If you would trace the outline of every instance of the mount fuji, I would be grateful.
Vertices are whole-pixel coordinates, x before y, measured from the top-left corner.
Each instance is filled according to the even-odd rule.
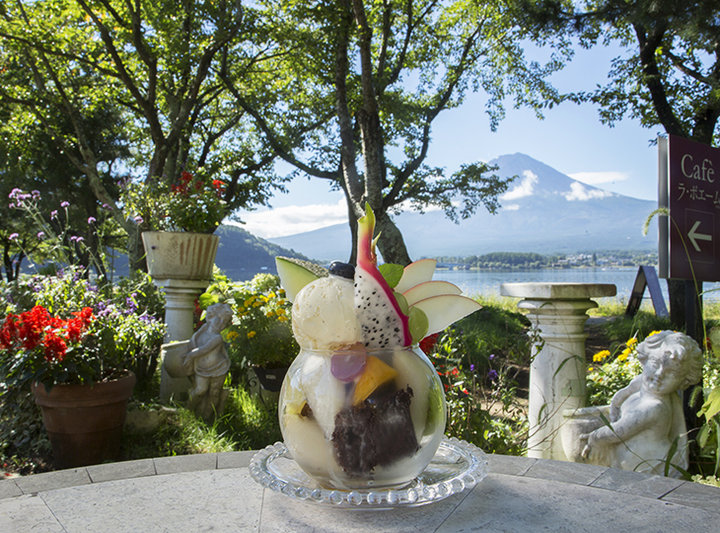
[[[502,177],[516,176],[508,191],[500,197],[501,207],[497,214],[491,215],[481,207],[473,216],[456,224],[447,219],[441,211],[431,210],[422,214],[408,210],[393,218],[403,235],[411,257],[464,256],[503,251],[510,252],[566,253],[608,250],[628,250],[649,251],[657,249],[657,224],[651,224],[647,237],[642,234],[643,223],[657,206],[656,202],[628,197],[582,183],[525,154],[502,155],[489,163],[499,166],[495,173]],[[273,243],[318,260],[347,259],[350,251],[350,233],[348,224],[339,224],[308,232],[268,240]]]

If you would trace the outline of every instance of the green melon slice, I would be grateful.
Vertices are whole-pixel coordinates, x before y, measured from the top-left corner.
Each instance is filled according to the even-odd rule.
[[[311,262],[295,258],[277,256],[275,259],[277,271],[280,278],[281,287],[285,290],[287,299],[292,302],[299,291],[307,284],[321,277],[328,276],[328,270]]]
[[[426,336],[443,330],[456,321],[478,310],[482,307],[479,303],[472,299],[461,295],[453,294],[445,294],[430,297],[419,301],[412,305],[410,309],[416,308],[421,310],[426,314],[428,321],[428,328]]]

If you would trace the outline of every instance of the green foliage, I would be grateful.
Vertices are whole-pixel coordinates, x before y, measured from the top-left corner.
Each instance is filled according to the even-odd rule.
[[[283,103],[281,110],[244,97],[240,102],[249,113],[264,118],[256,123],[267,137],[281,147],[298,138],[303,151],[284,150],[283,158],[305,174],[330,181],[345,193],[353,212],[360,214],[366,201],[373,207],[384,237],[379,246],[384,260],[404,265],[410,262],[399,232],[387,214],[409,207],[421,211],[432,206],[442,209],[452,220],[469,217],[481,204],[493,212],[497,206],[497,198],[507,187],[509,181],[493,174],[493,169],[482,163],[468,163],[448,176],[445,168],[433,168],[425,163],[430,147],[433,121],[444,111],[459,106],[469,91],[482,91],[487,97],[487,109],[492,130],[498,125],[508,101],[534,108],[537,114],[560,99],[546,78],[561,65],[556,55],[544,64],[525,60],[523,48],[529,36],[514,19],[512,11],[499,3],[457,1],[447,2],[416,1],[312,4],[274,0],[260,2],[263,16],[273,17],[272,34],[283,54],[278,54],[278,68],[286,76],[276,76],[273,70],[264,79],[268,92],[275,92]],[[365,162],[361,171],[358,155]]]
[[[231,305],[233,312],[232,324],[223,332],[228,344],[228,351],[231,361],[231,374],[235,380],[246,372],[250,366],[280,367],[288,366],[299,352],[299,348],[292,334],[290,319],[291,303],[286,299],[278,277],[270,274],[258,274],[249,282],[230,282],[225,276],[217,276],[214,282],[200,298],[200,305],[205,308],[214,303],[223,302]]]
[[[447,330],[448,334],[454,336],[460,344],[460,352],[464,354],[464,361],[466,365],[472,364],[481,369],[489,369],[489,357],[494,354],[498,358],[517,364],[528,365],[530,361],[530,339],[527,334],[530,324],[527,318],[519,312],[487,305],[478,311],[456,322]]]
[[[659,317],[652,312],[640,310],[634,317],[630,317],[623,314],[612,319],[604,323],[602,327],[606,337],[617,340],[608,348],[613,352],[626,340],[635,337],[640,340],[648,336],[651,332],[672,329],[670,319]]]
[[[153,313],[161,309],[161,297],[147,275],[139,274],[114,286],[97,284],[85,278],[82,270],[70,269],[53,276],[24,276],[10,283],[0,284],[0,292],[5,303],[3,315],[27,311],[35,305],[42,305],[55,314],[65,314],[90,306],[100,323],[91,333],[96,342],[89,355],[78,353],[68,353],[64,366],[53,369],[54,375],[61,381],[71,381],[81,373],[95,379],[102,375],[112,374],[113,369],[127,368],[134,371],[137,377],[136,392],[151,389],[157,368],[157,359],[165,328],[164,324]],[[18,457],[22,468],[33,468],[32,464],[48,454],[49,446],[43,427],[39,411],[34,404],[29,385],[33,370],[22,365],[18,353],[0,350],[0,457],[5,461]],[[90,369],[81,369],[82,365],[90,365]],[[28,372],[18,371],[24,367]]]
[[[477,368],[472,364],[463,363],[462,342],[450,334],[445,334],[440,336],[434,350],[429,356],[439,375],[445,391],[448,413],[446,434],[471,442],[489,453],[519,455],[523,453],[527,436],[526,418],[517,402],[517,385],[509,376],[505,365],[499,370],[491,369],[487,372]]]
[[[604,350],[594,355],[592,364],[587,367],[587,405],[609,405],[612,398],[616,392],[630,384],[631,380],[642,373],[642,367],[634,354],[637,338],[631,337],[625,344],[624,349],[616,348],[613,354],[608,350]]]
[[[492,307],[486,307],[457,322],[440,335],[430,357],[444,385],[448,407],[448,420],[446,433],[474,443],[489,453],[519,454],[523,452],[527,435],[526,418],[523,407],[518,401],[518,385],[515,379],[515,363],[528,362],[530,350],[527,319],[518,313]]]
[[[182,172],[177,182],[170,185],[164,181],[154,179],[140,183],[130,182],[122,189],[123,208],[128,218],[133,219],[142,228],[159,231],[184,231],[200,233],[213,233],[220,223],[229,213],[225,195],[226,183],[201,173],[193,175],[188,172]]]
[[[223,414],[210,426],[184,407],[178,407],[173,410],[165,412],[161,423],[151,431],[126,431],[123,437],[123,447],[125,459],[133,459],[203,453],[212,453],[232,451],[260,449],[281,440],[276,405],[265,406],[256,395],[252,395],[242,386],[230,390]],[[157,410],[157,406],[152,404],[139,407],[144,410]]]
[[[570,98],[582,102],[588,101],[599,105],[600,120],[611,125],[628,116],[637,119],[646,127],[662,126],[666,133],[688,138],[707,144],[717,143],[719,135],[720,100],[717,96],[720,85],[720,58],[716,53],[720,9],[717,3],[700,0],[641,0],[633,2],[618,2],[614,0],[589,0],[574,2],[524,0],[519,3],[530,27],[551,29],[564,40],[571,35],[578,36],[582,46],[589,47],[617,43],[624,52],[612,61],[607,83],[589,92],[577,92]]]

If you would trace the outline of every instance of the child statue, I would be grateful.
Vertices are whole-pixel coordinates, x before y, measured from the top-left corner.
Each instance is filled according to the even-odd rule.
[[[669,463],[686,470],[688,466],[687,437],[681,392],[701,380],[703,360],[701,350],[696,342],[685,334],[669,331],[663,331],[647,338],[637,346],[637,357],[643,368],[642,374],[633,379],[631,383],[613,396],[609,408],[579,408],[573,416],[586,416],[593,410],[597,418],[593,423],[596,429],[579,435],[580,457],[571,459],[633,471],[663,475],[667,458],[675,442],[677,447]],[[668,474],[679,477],[680,471],[671,466]]]
[[[206,311],[206,321],[193,335],[190,340],[190,349],[184,356],[184,364],[192,369],[193,388],[190,392],[189,407],[206,421],[211,421],[217,414],[221,413],[223,404],[222,389],[227,373],[230,367],[230,362],[221,333],[228,325],[232,317],[232,309],[228,304],[218,303],[208,307]]]

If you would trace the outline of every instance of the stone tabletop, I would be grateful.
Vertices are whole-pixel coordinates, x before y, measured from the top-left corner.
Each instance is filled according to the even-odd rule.
[[[551,531],[555,532],[668,531],[718,532],[720,521],[720,489],[684,481],[588,465],[522,457],[489,455],[490,474],[472,489],[427,506],[380,511],[335,509],[309,502],[291,500],[287,496],[260,487],[251,479],[247,467],[254,452],[231,452],[121,462],[15,478],[0,481],[0,532],[151,532],[155,531],[310,532],[438,532],[501,531],[506,532]]]
[[[501,296],[526,298],[570,300],[575,299],[586,299],[600,297],[611,297],[616,295],[617,290],[615,284],[585,283],[568,283],[529,282],[525,283],[505,283],[501,284]]]

